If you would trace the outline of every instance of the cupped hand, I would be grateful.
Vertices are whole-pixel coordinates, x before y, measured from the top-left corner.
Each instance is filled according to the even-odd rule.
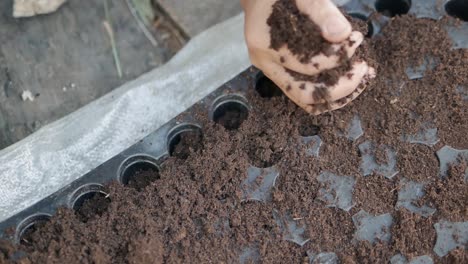
[[[273,10],[276,0],[240,0],[245,12],[245,36],[250,58],[253,65],[262,70],[265,75],[278,85],[289,98],[308,112],[316,115],[343,107],[358,96],[365,88],[365,82],[370,78],[375,77],[375,71],[365,61],[355,62],[349,72],[345,73],[334,85],[325,87],[328,95],[326,101],[322,98],[310,95],[320,91],[315,90],[324,88],[324,84],[296,80],[287,70],[309,76],[315,76],[325,71],[339,67],[342,61],[339,54],[334,55],[319,53],[306,62],[301,61],[290,51],[286,45],[277,50],[271,48],[270,28],[267,21]],[[364,39],[363,34],[357,31],[352,31],[351,25],[337,7],[329,0],[291,0],[296,2],[299,11],[305,14],[320,28],[323,38],[332,43],[333,51],[344,50],[348,58],[352,57]]]

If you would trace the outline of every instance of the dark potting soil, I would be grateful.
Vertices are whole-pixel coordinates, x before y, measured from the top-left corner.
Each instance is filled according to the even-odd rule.
[[[318,126],[317,118],[314,116],[304,116],[300,122],[300,124],[298,130],[299,135],[303,137],[308,137],[318,135],[320,131],[320,126]]]
[[[157,170],[149,169],[147,170],[140,170],[136,171],[129,181],[127,186],[131,188],[133,188],[139,191],[140,191],[153,182],[160,178],[159,172]]]
[[[94,218],[102,215],[107,209],[111,201],[105,194],[101,193],[95,193],[89,199],[85,200],[81,206],[76,210],[76,215],[79,220],[85,223]]]
[[[226,109],[226,110],[223,114],[218,117],[215,117],[214,121],[229,130],[231,130],[238,129],[242,123],[248,116],[248,112],[239,111],[239,109]]]
[[[32,241],[34,241],[37,235],[38,235],[37,230],[42,228],[46,225],[47,221],[46,220],[42,220],[37,222],[36,223],[24,231],[20,240],[19,243],[24,246],[32,246]]]
[[[192,131],[188,131],[180,134],[178,141],[174,148],[171,152],[171,156],[176,157],[180,159],[187,159],[190,154],[195,153],[202,149],[203,145],[202,144],[202,140],[203,136],[200,130],[194,130]]]
[[[62,208],[30,238],[30,246],[0,243],[0,262],[9,262],[17,249],[25,252],[22,263],[257,263],[306,263],[319,252],[335,252],[341,263],[389,263],[390,258],[399,253],[409,260],[427,254],[437,263],[466,263],[468,256],[465,244],[442,257],[433,253],[437,236],[434,225],[442,221],[468,222],[468,185],[463,178],[467,168],[466,161],[450,167],[446,176],[441,178],[436,152],[446,145],[459,149],[468,149],[467,101],[459,95],[459,86],[467,84],[468,68],[468,50],[450,50],[451,43],[443,29],[444,22],[403,16],[394,18],[383,32],[383,36],[367,40],[379,63],[375,81],[364,93],[345,108],[315,117],[310,116],[283,96],[261,98],[252,86],[247,97],[252,108],[238,129],[229,130],[207,118],[204,110],[198,111],[203,127],[202,147],[197,153],[190,151],[186,159],[171,157],[163,165],[155,181],[141,191],[114,183],[108,186],[110,204],[100,217],[91,218],[85,223],[70,209]],[[410,203],[419,208],[422,204],[437,210],[433,214],[422,216],[397,205],[399,194],[406,180],[424,184],[425,196]],[[360,220],[352,221],[362,210],[373,216],[391,216],[391,224],[376,231],[381,233],[371,242],[359,239],[358,233]],[[352,203],[332,206],[338,198],[324,171],[355,182],[351,191]],[[395,155],[394,177],[377,169],[365,176],[360,164],[368,153],[364,147],[368,142],[376,148],[376,164],[391,166],[391,160]],[[417,66],[426,55],[436,58],[439,63],[432,69],[428,69],[423,78],[410,81],[405,72],[406,67]],[[435,144],[417,144],[408,142],[409,137],[428,127],[437,127]],[[310,153],[311,144],[304,144],[305,136],[318,135],[322,141],[318,157]],[[347,132],[357,116],[365,134]],[[257,170],[252,165],[260,167],[271,166],[253,180],[247,181]],[[269,177],[276,171],[278,175],[273,187]],[[258,196],[258,190],[271,190],[270,195]],[[308,123],[311,129],[303,128]]]
[[[320,53],[333,54],[332,45],[330,42],[326,42],[322,36],[320,28],[309,18],[307,14],[302,13],[298,8],[295,1],[279,0],[273,6],[272,13],[266,22],[270,27],[270,32],[271,40],[270,47],[275,50],[280,50],[285,44],[293,54],[298,56],[300,62],[307,63],[316,55]]]

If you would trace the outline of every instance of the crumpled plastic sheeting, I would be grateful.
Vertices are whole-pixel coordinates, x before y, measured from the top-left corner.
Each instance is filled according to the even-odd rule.
[[[129,147],[176,116],[220,86],[247,68],[250,64],[243,34],[243,15],[241,14],[208,30],[196,37],[167,64],[144,75],[133,81],[128,83],[71,114],[45,127],[23,140],[5,149],[0,151],[0,222],[23,210],[67,185]]]

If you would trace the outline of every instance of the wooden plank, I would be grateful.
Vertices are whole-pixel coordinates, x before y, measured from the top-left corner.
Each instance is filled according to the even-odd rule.
[[[199,0],[195,1],[181,0],[156,0],[159,4],[182,29],[186,34],[192,37],[213,25],[223,21],[241,12],[240,0]]]
[[[55,13],[31,18],[16,19],[12,18],[12,1],[0,1],[0,149],[25,137],[44,125],[73,111],[126,82],[164,63],[175,53],[174,49],[162,40],[156,49],[140,30],[125,1],[109,1],[111,19],[122,68],[123,78],[118,77],[108,35],[103,26],[104,14],[103,1],[82,1],[70,0]],[[20,96],[23,90],[29,90],[36,96],[33,102],[22,100]]]

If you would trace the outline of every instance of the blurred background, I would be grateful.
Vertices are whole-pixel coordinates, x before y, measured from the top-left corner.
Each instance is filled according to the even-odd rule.
[[[181,49],[189,39],[211,26],[227,19],[241,12],[239,0],[95,0],[91,1],[69,0],[45,0],[40,7],[33,5],[38,0],[1,0],[0,5],[0,150],[24,138],[43,126],[60,118],[127,82],[165,63]]]

